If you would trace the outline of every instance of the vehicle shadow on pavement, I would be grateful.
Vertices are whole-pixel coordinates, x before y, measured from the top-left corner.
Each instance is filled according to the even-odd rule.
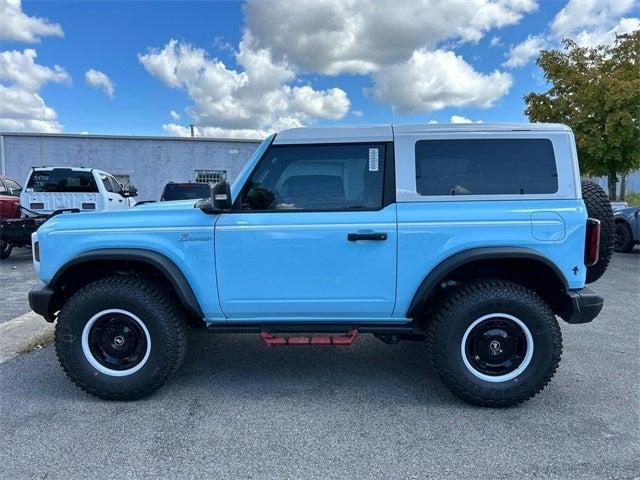
[[[353,396],[360,402],[378,404],[387,402],[417,404],[450,403],[454,397],[441,385],[428,364],[426,343],[420,342],[402,342],[396,345],[387,345],[369,335],[361,335],[351,347],[292,346],[267,348],[256,334],[228,335],[208,335],[195,331],[190,335],[189,350],[182,368],[177,372],[168,388],[181,390],[187,388],[236,397],[256,397],[279,399],[290,396],[309,403],[324,403],[331,398]]]

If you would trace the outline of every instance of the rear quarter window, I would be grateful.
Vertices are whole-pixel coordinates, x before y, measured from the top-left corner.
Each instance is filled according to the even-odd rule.
[[[548,139],[449,139],[445,140],[421,140],[416,142],[415,153],[417,194],[424,196],[527,194],[552,194],[558,191],[557,169],[552,142]]]
[[[40,171],[33,171],[26,186],[26,191],[41,192],[60,192],[83,193],[94,193],[99,191],[92,172],[86,171],[80,171],[64,170],[60,170]]]

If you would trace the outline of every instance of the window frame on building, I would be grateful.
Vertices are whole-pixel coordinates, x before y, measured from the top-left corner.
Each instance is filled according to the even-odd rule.
[[[206,183],[213,184],[227,179],[227,170],[217,169],[195,169],[195,183]]]

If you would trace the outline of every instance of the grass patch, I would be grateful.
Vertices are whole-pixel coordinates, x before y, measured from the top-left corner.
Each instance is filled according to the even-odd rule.
[[[640,193],[636,192],[630,192],[625,194],[625,200],[629,206],[636,206],[640,205]]]

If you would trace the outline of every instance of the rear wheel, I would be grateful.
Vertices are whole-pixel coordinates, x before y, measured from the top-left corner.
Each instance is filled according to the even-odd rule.
[[[630,227],[626,223],[622,222],[618,222],[615,226],[615,241],[614,250],[618,252],[629,253],[633,248],[634,244],[632,232]]]
[[[613,213],[608,196],[604,190],[597,184],[591,181],[583,180],[581,184],[583,200],[587,209],[588,218],[594,218],[600,221],[601,227],[601,232],[599,250],[599,257],[598,261],[595,265],[587,267],[586,283],[593,283],[602,277],[609,265],[613,252],[615,237],[615,229]]]
[[[546,386],[555,373],[561,356],[562,346],[561,332],[554,314],[542,299],[533,292],[515,283],[499,280],[483,280],[467,284],[441,302],[428,328],[428,339],[431,344],[430,359],[435,371],[450,390],[465,401],[482,406],[501,407],[516,405],[534,396]]]
[[[1,242],[0,243],[0,259],[5,259],[9,257],[12,251],[13,247],[13,245],[3,241]]]
[[[83,288],[71,297],[60,312],[55,331],[55,345],[58,358],[67,376],[85,392],[101,398],[115,400],[129,400],[144,397],[159,388],[178,368],[185,354],[186,346],[185,322],[178,301],[161,285],[150,279],[136,276],[113,276],[95,282]]]

